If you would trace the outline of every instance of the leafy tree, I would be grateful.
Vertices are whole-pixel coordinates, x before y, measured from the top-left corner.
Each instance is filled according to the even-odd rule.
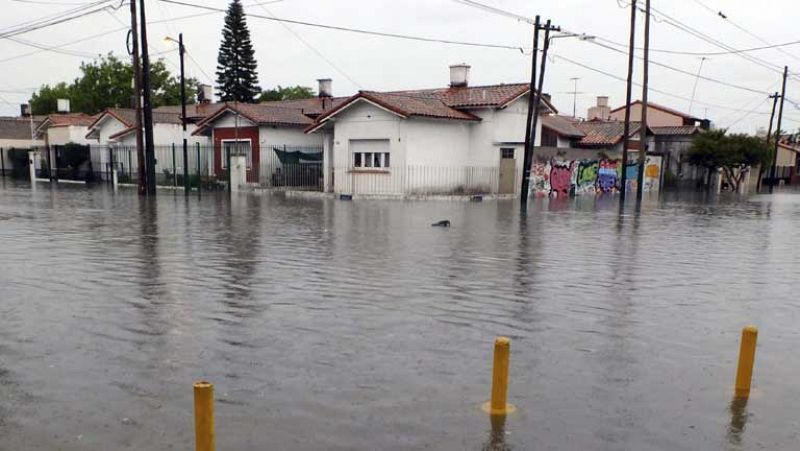
[[[133,72],[131,62],[118,59],[112,53],[88,63],[82,63],[80,67],[81,75],[69,84],[62,82],[52,86],[44,85],[30,100],[33,114],[49,114],[57,111],[56,101],[60,98],[70,99],[72,111],[94,114],[108,107],[130,107],[133,91],[132,84]],[[152,62],[150,71],[154,107],[180,104],[180,81],[167,70],[163,60]],[[190,78],[187,82],[187,102],[194,103],[194,95],[198,81]]]
[[[262,92],[259,98],[259,102],[287,100],[294,100],[312,98],[316,96],[312,88],[297,85],[295,86],[281,87],[279,84],[276,88]]]
[[[759,165],[763,168],[771,164],[772,158],[772,152],[764,139],[742,134],[727,135],[725,130],[713,130],[697,135],[694,139],[687,155],[688,163],[707,168],[711,172],[721,168],[724,177],[733,190],[737,191],[745,175],[744,169]]]
[[[235,101],[252,103],[260,92],[258,85],[257,66],[243,8],[240,0],[233,0],[230,5],[226,14],[221,43],[218,55],[217,76],[217,89],[220,100],[225,101]]]

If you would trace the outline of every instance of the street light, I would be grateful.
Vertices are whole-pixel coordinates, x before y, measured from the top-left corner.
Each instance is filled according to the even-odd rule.
[[[189,182],[188,161],[187,122],[186,117],[186,92],[184,66],[184,60],[185,48],[183,41],[182,32],[177,40],[168,36],[164,38],[164,42],[172,42],[177,43],[179,47],[180,63],[181,104],[181,118],[183,141],[183,151],[184,183],[185,195],[189,196],[190,186]]]

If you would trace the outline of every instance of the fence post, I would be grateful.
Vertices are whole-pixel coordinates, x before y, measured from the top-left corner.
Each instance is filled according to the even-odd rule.
[[[4,149],[0,147],[0,173],[4,178],[5,176],[5,166]]]
[[[177,177],[176,162],[175,145],[176,144],[172,143],[172,162],[173,182],[173,186],[177,186]]]
[[[197,190],[198,188],[198,195],[200,195],[201,187],[202,186],[201,179],[201,160],[200,143],[196,143],[197,159],[197,167],[198,185]]]

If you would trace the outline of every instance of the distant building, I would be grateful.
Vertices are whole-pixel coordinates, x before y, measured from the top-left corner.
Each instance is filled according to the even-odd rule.
[[[90,140],[86,138],[88,128],[94,121],[97,117],[82,113],[63,113],[61,114],[51,114],[47,116],[36,129],[37,137],[43,139],[46,146],[64,145],[70,143],[86,145],[90,144]]]
[[[35,131],[43,119],[40,117],[29,117],[0,117],[0,149],[2,149],[2,164],[0,164],[0,168],[4,168],[6,172],[10,172],[11,168],[11,161],[7,150],[14,148],[19,149],[28,149],[44,146],[44,140],[35,136]]]

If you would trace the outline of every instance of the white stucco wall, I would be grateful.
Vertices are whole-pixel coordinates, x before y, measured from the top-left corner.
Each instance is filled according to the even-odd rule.
[[[333,180],[334,192],[349,194],[402,194],[402,181],[400,171],[394,168],[401,168],[406,164],[405,153],[405,141],[402,137],[400,127],[401,118],[381,108],[362,101],[349,107],[334,118],[333,159]],[[350,141],[358,139],[388,139],[391,162],[391,167],[388,172],[353,171],[351,152],[349,146]]]
[[[240,127],[248,127],[256,125],[244,117],[240,115],[237,120],[236,115],[229,113],[225,113],[220,117],[213,122],[213,127],[226,128],[233,128],[237,126]]]
[[[313,147],[323,147],[323,136],[321,133],[315,134],[308,134],[304,133],[304,127],[300,126],[289,126],[263,125],[259,127],[259,139],[261,144],[270,145],[304,146]]]

